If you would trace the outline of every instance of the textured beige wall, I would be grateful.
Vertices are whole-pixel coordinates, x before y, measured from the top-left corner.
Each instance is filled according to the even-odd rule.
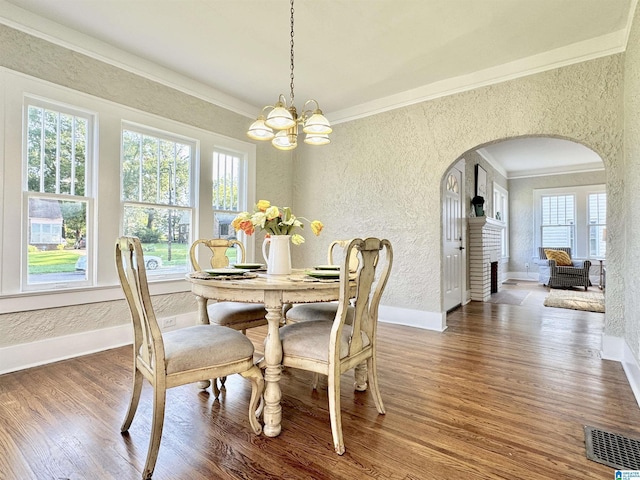
[[[510,213],[510,259],[507,270],[514,272],[526,272],[525,262],[530,263],[530,272],[533,278],[537,278],[538,267],[532,261],[532,257],[538,258],[538,252],[534,236],[534,202],[533,193],[534,189],[539,189],[586,185],[606,184],[606,175],[604,171],[598,172],[588,172],[563,175],[554,175],[510,180],[508,189],[509,193]]]
[[[625,55],[625,93],[624,97],[625,111],[625,161],[624,170],[625,194],[622,200],[624,207],[621,217],[626,228],[620,231],[620,240],[626,244],[625,254],[615,266],[607,269],[607,283],[612,275],[624,276],[625,282],[624,304],[615,304],[616,309],[624,309],[624,335],[627,343],[634,353],[636,360],[640,362],[640,281],[637,276],[640,271],[640,220],[638,212],[638,204],[640,200],[640,39],[640,8],[636,8],[635,16]],[[609,294],[607,294],[607,312],[610,306]],[[607,331],[611,330],[607,325]]]
[[[4,67],[105,99],[230,137],[247,140],[245,133],[251,120],[199,99],[83,55],[52,44],[0,24],[0,66]],[[124,324],[130,322],[124,301],[95,304],[0,315],[0,347],[30,342]],[[257,148],[256,193],[259,198],[270,198],[291,205],[292,195],[289,186],[293,181],[292,154],[279,152],[269,145],[259,144]],[[197,310],[192,294],[188,293],[153,297],[156,314],[159,318]],[[5,168],[21,169],[20,159],[14,159],[15,165],[7,158]]]
[[[622,55],[614,55],[410,106],[335,126],[331,144],[323,149],[304,149],[304,160],[296,163],[294,182],[294,200],[297,209],[312,217],[320,217],[327,224],[325,242],[317,242],[304,249],[307,258],[318,261],[329,238],[372,235],[389,238],[394,246],[394,266],[383,301],[385,305],[435,312],[441,312],[441,184],[444,173],[464,153],[490,142],[525,135],[547,135],[574,140],[591,148],[603,158],[607,170],[608,188],[615,198],[610,203],[609,213],[614,230],[621,227],[622,207],[615,199],[616,192],[622,192]],[[609,284],[608,300],[622,304],[622,279],[613,277]],[[622,315],[607,315],[609,332],[622,333]],[[614,239],[608,245],[611,258],[620,262],[621,241]]]

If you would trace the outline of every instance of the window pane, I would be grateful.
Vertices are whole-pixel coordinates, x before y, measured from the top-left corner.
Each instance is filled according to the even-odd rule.
[[[122,200],[158,204],[186,206],[191,206],[191,180],[192,146],[167,139],[157,138],[128,130],[123,130],[122,188]]]
[[[559,247],[574,247],[575,224],[575,199],[574,195],[552,195],[541,197],[541,204],[542,246]]]
[[[213,190],[212,194],[214,210],[234,211],[235,212],[239,211],[240,165],[240,159],[241,158],[220,152],[214,152],[213,171]]]
[[[122,199],[126,201],[140,201],[140,185],[141,177],[140,173],[141,159],[141,148],[142,135],[124,129],[123,133],[122,172]]]
[[[27,186],[29,191],[66,194],[84,196],[85,194],[87,150],[89,119],[29,105],[27,114],[28,118],[26,146],[27,156]]]
[[[86,280],[86,259],[84,249],[85,243],[78,240],[85,240],[87,221],[87,210],[88,206],[86,201],[67,201],[31,196],[28,201],[28,259],[27,263],[28,273],[27,284],[62,283]]]
[[[599,193],[595,194],[589,194],[588,199],[589,237],[589,256],[596,257],[604,258],[606,253],[606,193]]]
[[[188,251],[190,243],[191,219],[191,209],[179,209],[125,205],[124,210],[124,234],[139,237],[143,247],[148,275],[183,273],[189,271],[188,258]]]
[[[542,226],[542,246],[551,247],[573,247],[573,227],[564,226],[550,227],[546,227]]]

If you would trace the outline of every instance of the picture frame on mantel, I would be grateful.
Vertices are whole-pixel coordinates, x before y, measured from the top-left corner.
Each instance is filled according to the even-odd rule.
[[[479,164],[475,164],[475,180],[476,190],[475,195],[480,196],[487,200],[487,171]]]

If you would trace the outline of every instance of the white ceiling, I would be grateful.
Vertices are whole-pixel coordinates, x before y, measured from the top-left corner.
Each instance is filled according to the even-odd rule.
[[[637,0],[295,0],[295,94],[299,110],[306,99],[315,98],[329,119],[337,123],[436,97],[624,50]],[[12,26],[170,85],[252,118],[265,104],[273,104],[281,92],[289,98],[289,1],[279,0],[0,0],[0,22]],[[497,159],[504,158],[505,153],[492,146],[485,149]]]

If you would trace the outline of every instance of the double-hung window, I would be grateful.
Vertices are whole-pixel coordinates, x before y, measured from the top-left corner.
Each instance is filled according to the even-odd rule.
[[[604,258],[606,246],[606,185],[586,185],[534,190],[536,246],[545,247],[571,247],[573,258]]]
[[[546,247],[572,247],[575,251],[575,220],[576,216],[575,203],[575,197],[572,193],[565,195],[543,195],[541,201],[541,235],[542,241],[541,246]]]
[[[588,216],[589,238],[589,256],[593,258],[604,258],[606,251],[606,193],[603,192],[599,193],[590,193],[588,196]]]
[[[24,163],[23,190],[25,197],[23,260],[25,266],[22,284],[25,289],[55,289],[88,284],[90,278],[86,256],[93,239],[93,232],[90,227],[93,207],[90,177],[92,166],[92,154],[94,115],[73,108],[27,97],[25,101]]]
[[[188,252],[191,240],[195,209],[194,195],[192,185],[192,175],[197,141],[131,124],[125,124],[122,130],[121,188],[123,205],[123,234],[139,237],[143,247],[145,264],[148,276],[174,276],[188,271]]]
[[[236,239],[237,234],[230,224],[236,215],[242,211],[246,201],[246,162],[242,156],[236,153],[216,148],[213,155],[212,202],[214,226],[213,238]],[[229,249],[227,255],[231,264],[237,263],[237,249]]]

